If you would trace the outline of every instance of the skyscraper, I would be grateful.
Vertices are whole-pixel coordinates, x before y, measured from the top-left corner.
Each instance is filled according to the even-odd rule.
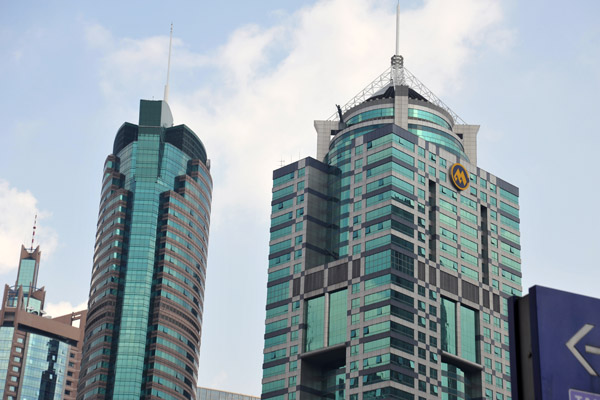
[[[353,399],[510,399],[507,297],[521,293],[518,188],[478,167],[476,138],[479,126],[466,124],[408,71],[397,51],[391,67],[327,121],[314,121],[318,139],[316,159],[309,157],[273,171],[273,188],[262,397],[271,400]]]
[[[141,100],[138,125],[123,123],[115,138],[112,154],[107,157],[104,168],[86,328],[78,399],[104,398],[121,399],[144,398],[195,399],[201,329],[212,185],[206,151],[198,137],[185,125],[175,125],[167,102]]]
[[[78,379],[86,311],[82,311],[52,318],[44,309],[46,293],[43,287],[38,289],[37,284],[41,253],[39,246],[28,250],[22,245],[20,254],[17,278],[14,286],[5,285],[0,316],[0,398],[9,400],[22,399],[75,399]]]

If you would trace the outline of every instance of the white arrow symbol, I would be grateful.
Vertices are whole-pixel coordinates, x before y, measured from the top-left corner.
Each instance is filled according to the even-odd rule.
[[[585,324],[566,344],[567,347],[572,353],[575,357],[591,376],[599,376],[596,372],[575,347],[578,342],[594,328],[594,325],[589,324]],[[585,348],[586,352],[593,354],[600,354],[600,348],[593,346],[586,345]]]

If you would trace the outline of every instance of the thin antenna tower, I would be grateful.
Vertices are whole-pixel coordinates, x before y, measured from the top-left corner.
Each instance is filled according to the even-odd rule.
[[[399,0],[398,0],[397,4],[396,17],[396,44],[395,55],[400,55],[400,46],[399,42],[400,36],[400,7]]]
[[[400,5],[398,0],[397,4],[396,15],[396,44],[395,53],[391,60],[392,78],[394,85],[400,85],[404,84],[404,73],[403,58],[400,54]]]
[[[164,101],[168,103],[169,87],[170,66],[171,60],[172,43],[173,31],[173,23],[171,23],[170,34],[169,49],[168,62],[167,77],[165,86],[164,91]]]
[[[33,229],[32,236],[30,252],[33,252],[34,242],[36,230],[37,220],[37,214],[35,214]]]

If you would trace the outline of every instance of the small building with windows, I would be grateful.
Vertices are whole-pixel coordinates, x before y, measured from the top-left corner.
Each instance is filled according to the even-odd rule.
[[[258,400],[261,398],[247,395],[230,392],[213,389],[202,387],[197,387],[197,400]]]
[[[39,248],[29,250],[22,246],[20,255],[18,275],[14,286],[5,285],[0,314],[0,398],[9,400],[24,399],[76,399],[83,338],[83,332],[87,311],[85,310],[53,318],[44,311],[45,294],[44,287],[38,289],[37,282],[41,252]]]

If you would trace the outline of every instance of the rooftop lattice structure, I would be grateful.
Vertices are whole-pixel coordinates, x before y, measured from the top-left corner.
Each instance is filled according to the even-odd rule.
[[[396,81],[396,85],[406,85],[421,95],[431,103],[443,109],[449,113],[456,123],[465,124],[465,122],[406,68],[402,66],[398,71],[394,66],[390,66],[380,75],[349,101],[340,109],[343,114],[350,109],[362,103],[371,97],[380,90],[385,87]],[[337,111],[327,119],[331,121],[340,120]]]

